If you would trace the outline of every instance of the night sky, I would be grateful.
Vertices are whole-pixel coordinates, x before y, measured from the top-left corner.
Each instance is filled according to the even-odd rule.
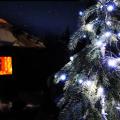
[[[29,31],[37,35],[39,35],[46,32],[51,32],[57,34],[59,34],[63,32],[66,28],[68,25],[72,33],[77,28],[78,20],[78,14],[80,10],[85,10],[88,6],[89,4],[93,3],[92,0],[79,0],[79,2],[77,1],[12,1],[8,1],[0,2],[0,17],[6,19],[6,20],[14,25],[19,26],[25,30]],[[92,2],[89,2],[90,1]]]

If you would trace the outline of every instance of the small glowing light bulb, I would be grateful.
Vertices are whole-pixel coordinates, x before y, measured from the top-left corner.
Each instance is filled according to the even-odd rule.
[[[99,36],[96,37],[99,38]]]
[[[104,93],[104,89],[101,87],[98,88],[98,94],[97,92],[98,96],[103,96]]]
[[[109,59],[108,61],[108,65],[111,67],[116,67],[117,65],[117,61],[114,59]]]
[[[98,19],[99,18],[96,18],[96,22]]]
[[[70,60],[73,61],[74,59],[73,55],[72,57],[71,55]]]
[[[60,77],[60,79],[64,81],[65,79],[66,81],[66,74],[62,74]]]
[[[84,81],[81,79],[79,79],[78,82],[80,84]]]
[[[103,5],[101,5],[100,7],[102,10],[103,6]]]
[[[111,25],[111,21],[106,21],[106,23],[109,27]]]
[[[56,75],[55,73],[54,78],[57,78],[57,74]]]
[[[82,16],[83,14],[82,10],[81,12],[80,10],[79,15]]]
[[[114,6],[111,4],[109,5],[107,5],[107,10],[110,12],[114,10]]]
[[[120,104],[118,102],[118,106],[115,108],[118,110],[120,110]]]
[[[120,107],[119,106],[115,108],[118,110],[120,110]]]
[[[117,35],[120,40],[120,31]]]
[[[83,35],[83,38],[86,38],[86,35]]]
[[[93,24],[87,24],[86,27],[87,30],[89,31],[93,31]]]
[[[111,31],[110,33],[109,31],[105,33],[106,38],[107,37],[110,37],[111,35]]]

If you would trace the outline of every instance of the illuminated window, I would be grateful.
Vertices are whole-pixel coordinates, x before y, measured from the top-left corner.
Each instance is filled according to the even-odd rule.
[[[12,57],[2,57],[4,56],[0,57],[0,75],[11,75],[12,73]]]

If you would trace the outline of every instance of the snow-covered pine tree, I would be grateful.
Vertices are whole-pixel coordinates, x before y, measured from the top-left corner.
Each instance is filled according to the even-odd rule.
[[[78,53],[70,57],[70,62],[63,67],[59,72],[55,74],[55,79],[56,84],[60,82],[64,82],[64,92],[63,97],[59,100],[58,105],[61,111],[59,115],[59,120],[120,120],[120,20],[119,22],[120,16],[120,0],[98,0],[96,4],[84,11],[79,12],[80,19],[79,21],[80,27],[71,37],[69,45],[69,50],[74,50],[77,45],[79,40],[83,40],[84,37],[90,41],[85,47],[85,48]]]

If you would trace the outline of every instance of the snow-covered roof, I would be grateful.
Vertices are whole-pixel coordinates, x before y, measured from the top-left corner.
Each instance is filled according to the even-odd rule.
[[[27,36],[27,34],[19,34],[16,36],[14,35],[11,28],[12,28],[12,25],[10,24],[5,20],[1,18],[0,19],[0,46],[3,45],[7,45],[8,43],[14,46],[25,47],[34,47],[45,48],[45,45],[41,42],[40,41],[36,43],[35,41],[36,39],[37,38],[33,37],[33,40],[29,39]]]
[[[12,43],[16,41],[18,39],[16,38],[15,37],[9,30],[2,28],[0,28],[0,41],[4,42],[2,41],[7,42],[8,42]]]
[[[0,24],[7,24],[9,23],[5,20],[1,18],[0,19]]]

